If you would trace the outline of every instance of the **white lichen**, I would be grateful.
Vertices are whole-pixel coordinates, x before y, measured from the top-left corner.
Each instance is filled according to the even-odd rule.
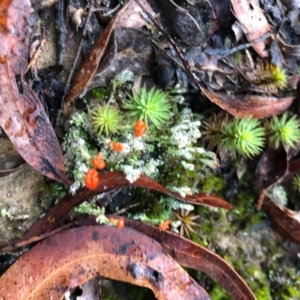
[[[138,169],[134,169],[132,166],[128,165],[124,165],[122,166],[122,170],[124,173],[126,178],[130,183],[134,183],[140,176],[141,175],[141,171]]]
[[[194,164],[188,163],[184,161],[181,162],[181,163],[185,169],[192,171],[194,171],[195,167]]]

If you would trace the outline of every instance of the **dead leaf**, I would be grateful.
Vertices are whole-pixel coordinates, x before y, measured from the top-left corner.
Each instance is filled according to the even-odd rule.
[[[292,103],[294,99],[293,97],[280,98],[269,96],[245,95],[235,95],[221,94],[212,92],[200,87],[202,91],[209,100],[217,105],[232,115],[237,118],[243,118],[247,116],[252,116],[252,118],[262,119],[270,117],[276,115],[280,114],[287,110]]]
[[[114,27],[114,21],[117,16],[117,14],[108,25],[102,33],[99,39],[95,43],[92,48],[89,54],[81,66],[75,74],[73,78],[71,83],[71,87],[68,93],[64,99],[63,108],[65,115],[69,115],[71,112],[71,108],[70,103],[83,91],[86,86],[94,76],[100,61],[102,57],[110,39],[110,36]],[[125,9],[126,5],[122,8]]]
[[[115,28],[120,27],[127,28],[138,29],[145,25],[147,23],[145,19],[142,15],[142,11],[143,11],[139,5],[138,6],[135,0],[133,1],[129,1],[127,8],[121,13],[120,14],[116,21]],[[140,4],[142,5],[143,9],[150,13],[154,13],[152,9],[149,5],[147,1],[148,0],[139,0]]]
[[[263,203],[265,196],[266,190],[278,184],[287,180],[300,170],[300,158],[290,159],[288,153],[283,149],[276,149],[278,150],[271,149],[267,149],[263,154],[260,159],[257,165],[255,172],[256,182],[260,190],[260,195],[256,206],[259,210]]]
[[[136,4],[134,0],[128,0],[109,23],[104,30],[97,41],[96,41],[87,57],[76,73],[72,80],[71,87],[69,93],[66,95],[63,106],[65,115],[69,115],[71,111],[71,104],[74,99],[85,89],[92,79],[96,73],[99,64],[102,59],[104,54],[111,39],[111,36],[115,28],[123,26],[129,26],[132,28],[138,28],[143,25],[140,18],[137,18],[137,14],[143,10]],[[149,5],[144,4],[146,8],[149,8]]]
[[[263,189],[265,190],[270,187],[278,181],[285,173],[288,167],[288,160],[286,151],[283,149],[277,149],[277,150],[269,148],[262,155],[258,163],[255,171],[256,183],[259,189]]]
[[[150,75],[153,68],[153,48],[152,43],[144,33],[131,28],[116,28],[111,35],[111,39],[109,44],[94,76],[85,88],[86,91],[101,86],[108,86],[115,76],[125,70],[132,72],[136,76]]]
[[[187,239],[183,238],[176,234],[166,231],[161,231],[154,226],[142,223],[129,219],[125,219],[125,224],[130,227],[148,236],[157,241],[166,252],[173,257],[174,260],[183,266],[201,271],[205,273],[221,285],[232,297],[232,299],[239,300],[247,300],[256,299],[254,295],[250,289],[240,276],[219,256],[207,249]]]
[[[146,287],[152,290],[158,299],[182,300],[191,299],[210,299],[206,292],[169,256],[165,253],[159,244],[150,238],[130,228],[117,229],[113,226],[86,226],[65,231],[43,241],[23,255],[0,279],[0,299],[7,300],[40,299],[61,299],[64,293],[72,288],[77,286],[99,274],[110,279],[119,280]]]
[[[300,56],[300,45],[291,45],[287,44],[279,37],[277,37],[278,43],[279,46],[282,51],[283,52],[288,55],[295,56]]]
[[[169,26],[168,26],[174,35],[179,37],[186,43],[193,46],[197,46],[201,45],[204,41],[218,29],[214,21],[215,18],[210,1],[200,1],[196,2],[191,5],[188,1],[178,4],[178,1],[169,0],[165,1],[156,1],[157,5],[161,8],[158,12],[164,25],[164,18]]]
[[[28,49],[30,33],[29,22],[30,1],[12,0],[14,1],[6,1],[1,4],[0,22],[2,25],[0,29],[1,42],[0,51],[0,101],[1,107],[0,116],[0,125],[25,161],[39,172],[48,177],[63,183],[69,186],[70,182],[65,173],[63,158],[60,147],[47,115],[35,93],[31,89],[23,79],[23,74],[27,64]]]
[[[255,1],[249,0],[231,0],[231,1],[235,16],[241,25],[246,36],[248,41],[250,42],[258,38],[264,34],[270,31],[270,27],[266,18],[263,12],[260,7],[255,4]],[[257,43],[252,46],[255,51],[262,57],[267,57],[268,53],[265,48],[266,41],[262,41]]]
[[[212,194],[201,193],[190,196],[182,197],[180,194],[171,192],[155,181],[142,175],[141,177],[132,184],[126,180],[125,176],[122,172],[114,171],[106,172],[99,175],[99,184],[95,189],[91,190],[84,188],[77,191],[75,195],[67,195],[48,211],[46,215],[39,219],[23,237],[23,241],[46,232],[50,230],[69,213],[72,208],[75,207],[91,197],[117,188],[133,186],[134,187],[141,187],[157,191],[185,202],[191,203],[195,205],[204,205],[217,207],[227,209],[233,208],[230,204],[221,198]]]
[[[275,203],[269,198],[266,195],[262,207],[264,211],[265,211],[272,223],[272,228],[282,237],[286,240],[295,243],[300,243],[300,212],[296,212],[288,209],[280,205]]]

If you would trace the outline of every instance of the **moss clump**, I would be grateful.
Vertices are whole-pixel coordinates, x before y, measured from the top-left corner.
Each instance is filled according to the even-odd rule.
[[[124,102],[123,106],[128,112],[133,122],[139,120],[143,120],[148,126],[150,122],[157,128],[161,128],[162,125],[167,123],[170,117],[172,106],[168,98],[168,94],[161,90],[153,88],[149,91],[147,91],[146,87],[142,87],[138,93],[133,91],[133,96],[129,95],[130,101]]]
[[[279,117],[275,116],[266,121],[262,124],[259,120],[248,117],[241,119],[231,118],[227,115],[223,120],[217,120],[215,116],[214,120],[210,123],[205,121],[204,125],[205,130],[203,133],[205,138],[208,142],[208,147],[210,148],[217,147],[219,151],[224,150],[228,151],[234,157],[238,154],[248,157],[252,157],[256,155],[260,154],[266,144],[275,149],[282,145],[285,148],[290,147],[295,148],[296,144],[300,138],[300,123],[296,115],[289,117],[287,111]]]
[[[213,174],[208,174],[210,175],[205,176],[203,180],[201,185],[202,189],[203,192],[210,193],[217,193],[222,191],[225,186],[225,181],[221,178]]]
[[[102,134],[108,137],[118,132],[122,127],[122,117],[120,112],[118,108],[110,105],[108,104],[102,105],[104,106],[99,105],[95,108],[88,111],[90,125],[92,130],[96,135],[101,136]]]

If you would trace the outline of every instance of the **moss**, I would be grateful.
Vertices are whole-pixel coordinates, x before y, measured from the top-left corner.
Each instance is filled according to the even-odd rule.
[[[224,289],[217,283],[204,273],[194,270],[190,269],[186,269],[192,277],[204,288],[209,295],[211,300],[232,300],[232,299]]]
[[[269,280],[271,281],[272,287],[271,294],[274,300],[282,300],[280,299],[289,300],[296,300],[300,299],[300,273],[298,268],[297,270],[294,264],[287,260],[283,261],[281,259],[276,261],[282,267],[278,269],[274,269],[273,265],[268,266],[273,268],[269,272]]]
[[[163,221],[170,218],[174,201],[174,199],[173,198],[161,196],[159,200],[153,199],[152,206],[150,203],[150,208],[146,214],[149,219],[158,220],[155,223],[151,222],[153,224],[158,224]]]
[[[261,267],[254,264],[251,265],[244,269],[243,273],[246,277],[244,278],[248,278],[248,283],[250,287],[255,294],[257,298],[257,299],[268,300],[272,300],[271,294],[270,293],[270,289],[268,279],[266,275],[261,268]]]
[[[136,286],[132,285],[129,285],[128,298],[128,300],[144,300],[146,299],[151,300],[155,300],[156,299],[152,291],[146,288]]]
[[[211,291],[209,291],[209,295],[211,298],[212,299],[225,300],[229,300],[232,298],[223,290],[225,289],[223,289],[217,285],[213,286],[213,287]]]
[[[210,193],[216,193],[221,192],[223,188],[224,188],[226,183],[225,182],[223,179],[213,174],[206,175],[202,182],[202,186],[201,188],[203,192]]]
[[[102,291],[101,299],[106,300],[122,300],[122,298],[117,294],[113,291],[111,290],[113,289],[109,289],[104,286],[103,285],[101,289]]]
[[[101,89],[99,88],[95,88],[90,91],[89,92],[87,96],[88,97],[96,98],[97,99],[101,99],[108,95],[107,94],[106,90],[102,88]]]
[[[37,200],[36,201],[41,208],[44,209],[48,209],[53,203],[57,202],[61,199],[66,195],[67,191],[66,187],[62,184],[56,182],[52,182],[47,185],[42,186],[39,191],[39,195]]]

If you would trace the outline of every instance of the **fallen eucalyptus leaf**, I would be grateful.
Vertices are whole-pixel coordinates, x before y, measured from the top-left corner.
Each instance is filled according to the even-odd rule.
[[[278,98],[271,96],[244,95],[236,95],[220,94],[209,91],[201,87],[201,91],[209,98],[209,100],[217,105],[235,117],[239,118],[243,118],[247,116],[251,116],[253,118],[262,119],[270,117],[276,115],[280,114],[287,110],[292,103],[294,99],[293,97]]]
[[[272,228],[282,237],[286,240],[295,243],[300,243],[300,212],[296,212],[289,209],[283,206],[272,201],[269,197],[265,196],[262,208],[267,213],[268,217],[272,223]]]
[[[222,258],[209,250],[191,241],[168,231],[160,231],[158,228],[151,225],[138,222],[130,219],[126,219],[124,224],[148,236],[157,241],[166,252],[173,257],[173,259],[181,265],[204,272],[221,285],[232,297],[232,299],[239,300],[247,300],[256,299],[256,298],[250,289],[240,276],[236,273],[234,269],[227,264]]]
[[[250,42],[261,36],[269,31],[270,31],[270,27],[264,13],[261,9],[256,3],[255,1],[249,0],[231,0],[232,7],[235,15],[241,25],[244,32],[246,36],[248,41]],[[267,57],[268,53],[265,48],[265,42],[264,41],[256,43],[252,46],[255,51],[262,57]]]
[[[2,3],[0,8],[1,22],[0,33],[1,37],[0,56],[0,102],[1,106],[0,111],[0,125],[25,161],[43,175],[63,183],[69,186],[70,182],[65,173],[62,153],[58,142],[56,136],[45,111],[36,95],[23,79],[23,74],[26,68],[29,44],[30,30],[29,24],[30,6],[30,1],[13,0]]]
[[[210,299],[204,289],[200,286],[168,255],[164,251],[158,243],[145,235],[129,228],[118,229],[113,226],[100,225],[96,226],[88,226],[67,230],[51,237],[41,242],[22,256],[15,264],[8,269],[0,279],[0,299],[7,300],[40,299],[61,299],[65,292],[100,274],[105,277],[146,287],[152,290],[158,299],[182,300],[195,299],[206,300]]]
[[[123,6],[105,28],[97,41],[96,41],[87,57],[76,73],[72,80],[70,89],[64,100],[63,108],[65,115],[69,115],[72,111],[71,106],[72,102],[77,96],[81,94],[88,85],[96,73],[98,66],[104,55],[111,39],[112,34],[114,30],[119,27],[126,26],[133,28],[138,28],[145,24],[141,22],[141,18],[137,18],[137,15],[142,11],[140,7],[136,4],[134,0],[128,0]],[[148,10],[149,5],[144,5]]]
[[[142,175],[141,177],[132,184],[127,180],[122,172],[114,171],[106,172],[99,175],[99,183],[96,189],[90,190],[83,188],[77,191],[75,195],[68,194],[47,212],[47,214],[37,221],[23,237],[22,240],[26,240],[51,230],[58,222],[68,214],[73,207],[75,207],[91,197],[117,188],[133,186],[131,187],[141,187],[157,191],[185,202],[191,203],[195,205],[201,205],[212,206],[227,209],[233,208],[230,204],[221,198],[215,195],[202,193],[184,197],[180,196],[180,194],[171,192],[155,181]]]

